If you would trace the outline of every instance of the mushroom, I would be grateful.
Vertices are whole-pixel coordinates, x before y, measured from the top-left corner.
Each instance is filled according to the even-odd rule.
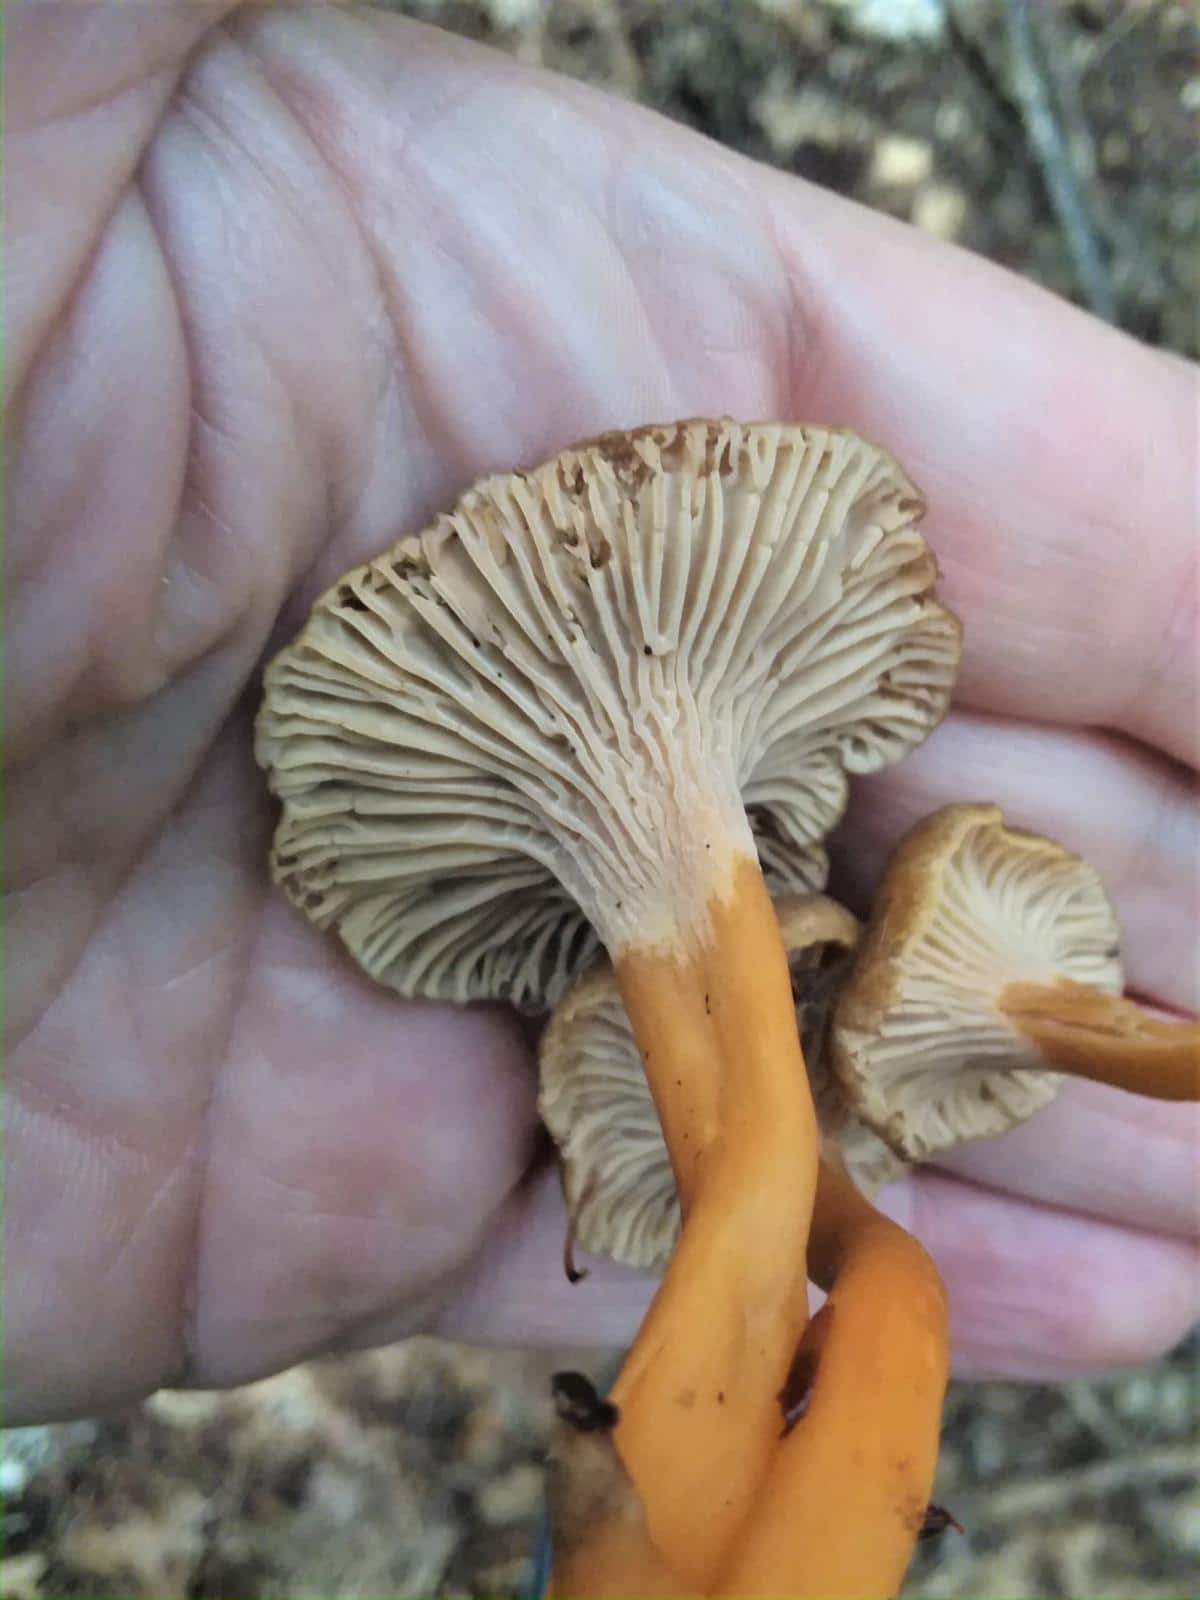
[[[889,456],[847,432],[724,420],[652,426],[579,444],[536,469],[489,478],[465,494],[453,511],[346,577],[319,600],[301,634],[268,668],[256,750],[282,806],[273,855],[274,875],[305,914],[336,933],[369,974],[406,994],[546,1000],[562,990],[600,941],[608,950],[649,1079],[679,1188],[685,1226],[617,1386],[617,1447],[642,1500],[654,1543],[689,1585],[703,1587],[745,1516],[777,1437],[776,1397],[807,1316],[805,1250],[818,1173],[817,1127],[797,1032],[788,966],[746,813],[798,852],[816,851],[845,806],[847,775],[895,762],[929,733],[945,712],[960,653],[958,623],[934,599],[935,564],[914,523],[921,497]],[[721,1492],[713,1496],[712,1461],[723,1462]]]
[[[673,867],[699,874],[732,833],[745,851],[745,815],[778,889],[820,890],[828,869],[820,842],[844,809],[847,771],[871,771],[896,759],[928,733],[943,714],[958,655],[958,626],[931,598],[934,562],[910,523],[921,501],[888,457],[848,435],[810,429],[698,422],[610,435],[567,451],[538,469],[486,479],[432,526],[342,579],[318,600],[304,632],[268,669],[256,751],[284,808],[271,857],[274,877],[307,917],[336,933],[368,974],[407,996],[551,1005],[597,950],[588,919],[633,938],[651,885],[625,873],[670,845]]]
[[[917,1162],[961,1141],[995,1136],[1034,1113],[1055,1095],[1064,1071],[1167,1099],[1196,1098],[1200,1090],[1200,1027],[1157,1020],[1122,996],[1118,922],[1095,869],[1048,838],[1005,826],[999,808],[990,804],[957,804],[935,813],[906,834],[889,861],[853,969],[836,1005],[832,1058],[839,1081],[858,1114],[900,1154]]]
[[[680,1211],[674,1176],[649,1087],[611,965],[602,964],[579,978],[557,1006],[541,1039],[539,1110],[559,1149],[571,1238],[586,1250],[641,1269],[660,1269],[669,1257],[679,1231]],[[852,913],[822,894],[777,898],[775,907],[787,956],[802,1047],[823,1138],[834,1140],[851,1177],[869,1195],[901,1172],[906,1164],[851,1112],[827,1062],[828,1036],[837,985],[860,934]]]

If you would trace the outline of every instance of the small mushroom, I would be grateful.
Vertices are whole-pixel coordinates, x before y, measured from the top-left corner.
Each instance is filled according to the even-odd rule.
[[[605,963],[579,978],[557,1007],[541,1040],[539,1109],[558,1147],[563,1165],[563,1185],[572,1237],[583,1249],[643,1269],[658,1269],[668,1260],[680,1228],[680,1210],[674,1176],[650,1091],[612,967]],[[832,1004],[860,930],[852,914],[824,895],[786,896],[775,904],[788,961],[801,1041],[823,1138],[833,1139],[852,1178],[868,1195],[899,1174],[906,1164],[853,1115],[827,1063]]]
[[[1160,1022],[1121,997],[1118,922],[1095,869],[1048,838],[1005,826],[999,808],[989,804],[958,804],[941,810],[915,827],[895,849],[875,899],[867,931],[836,1007],[832,1056],[838,1080],[860,1116],[906,1159],[922,1161],[958,1142],[998,1135],[1046,1105],[1062,1082],[1057,1069],[1164,1098],[1197,1098],[1200,1032],[1195,1025]]]
[[[782,944],[751,828],[794,853],[816,853],[846,804],[847,774],[884,768],[923,740],[944,714],[958,665],[959,625],[934,597],[935,563],[915,525],[922,499],[889,456],[851,434],[817,427],[690,421],[601,436],[529,471],[492,477],[468,492],[451,513],[346,577],[319,601],[301,635],[268,667],[256,749],[281,804],[272,867],[293,902],[340,938],[369,974],[404,994],[545,1004],[605,945],[647,1070],[681,1197],[685,1227],[614,1393],[618,1448],[644,1506],[652,1541],[687,1584],[703,1588],[745,1517],[777,1437],[775,1398],[807,1316],[805,1252],[817,1181],[818,1137]],[[722,1462],[721,1491],[714,1496],[711,1461]]]

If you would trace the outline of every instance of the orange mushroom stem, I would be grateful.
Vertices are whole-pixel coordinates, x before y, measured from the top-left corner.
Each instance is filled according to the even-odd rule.
[[[776,917],[756,861],[739,859],[726,893],[709,901],[705,928],[679,948],[618,951],[616,971],[657,1107],[680,1191],[683,1225],[679,1242],[612,1394],[622,1413],[614,1441],[641,1497],[651,1534],[671,1565],[697,1593],[707,1589],[749,1512],[780,1430],[776,1398],[807,1320],[806,1246],[816,1183],[819,1135],[797,1029],[788,965]]]
[[[709,1596],[743,1600],[877,1600],[896,1594],[918,1540],[957,1522],[930,1501],[948,1363],[945,1295],[935,1267],[917,1241],[870,1206],[842,1171],[821,1162],[809,1255],[812,1273],[830,1296],[803,1333],[770,1409],[769,1427],[743,1404],[742,1420],[758,1429],[740,1442],[762,1469],[749,1480],[752,1493],[719,1567],[703,1577],[692,1571],[696,1540],[736,1458],[705,1451],[701,1460],[710,1480],[707,1497],[686,1509],[693,1538],[669,1549],[685,1527],[672,1519],[679,1505],[672,1497],[662,1520],[662,1481],[646,1481],[640,1495],[613,1443],[621,1444],[627,1419],[578,1377],[556,1392],[560,1414],[578,1431],[557,1449],[551,1499],[556,1550],[554,1593],[577,1600],[606,1596]],[[724,1331],[718,1319],[691,1327],[692,1343],[708,1360],[721,1360]],[[648,1519],[656,1505],[666,1533],[660,1543]],[[679,1300],[695,1286],[695,1278],[671,1286]],[[663,1425],[675,1449],[680,1443],[667,1417]]]
[[[1050,984],[1012,983],[1000,994],[998,1008],[1056,1069],[1159,1099],[1176,1101],[1200,1099],[1200,1023],[1174,1022],[1156,1018],[1128,999],[1065,980]]]
[[[614,1404],[601,1398],[588,1380],[578,1373],[559,1373],[553,1383],[557,1422],[548,1461],[548,1498],[556,1561],[550,1592],[570,1600],[679,1600],[689,1592],[680,1578],[672,1572],[649,1534],[641,1504],[613,1442],[612,1433],[620,1415]]]
[[[949,1359],[944,1288],[933,1264],[917,1241],[873,1208],[844,1174],[822,1161],[809,1252],[810,1272],[830,1295],[807,1329],[780,1400],[784,1434],[715,1592],[722,1594],[798,1600],[863,1600],[896,1594],[927,1519]]]

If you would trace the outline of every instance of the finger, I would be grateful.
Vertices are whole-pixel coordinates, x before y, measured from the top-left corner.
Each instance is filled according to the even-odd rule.
[[[1016,1196],[1157,1233],[1196,1239],[1200,1234],[1200,1107],[1149,1100],[1104,1086],[1080,1081],[1066,1084],[1057,1099],[1031,1119],[1000,1138],[959,1147],[938,1160],[938,1167],[978,1183]]]
[[[857,780],[834,849],[836,883],[864,908],[882,872],[887,855],[905,831],[936,808],[954,801],[991,799],[1000,805],[1009,824],[1044,832],[1089,861],[1100,874],[1120,916],[1126,983],[1138,993],[1178,1010],[1200,1009],[1200,972],[1196,960],[1196,928],[1200,910],[1200,818],[1194,788],[1179,767],[1113,736],[1033,726],[954,712],[923,747],[886,775]]]
[[[977,1188],[925,1169],[885,1192],[881,1208],[920,1238],[932,1254],[948,1287],[954,1372],[960,1377],[1056,1380],[1139,1364],[1156,1358],[1186,1334],[1200,1313],[1200,1258],[1193,1246]]]
[[[793,379],[798,410],[849,424],[889,444],[929,499],[928,532],[946,576],[945,594],[966,625],[960,698],[971,706],[1012,715],[1116,727],[1196,765],[1200,746],[1195,669],[1198,586],[1195,505],[1200,385],[1195,368],[1144,347],[1005,271],[789,178],[764,179],[807,338],[798,348]]]
[[[919,1236],[933,1254],[949,1288],[954,1370],[966,1377],[1060,1378],[1149,1360],[1184,1334],[1197,1312],[1197,1258],[1191,1246],[997,1195],[939,1174],[922,1172],[886,1191],[883,1209]],[[514,1202],[501,1230],[449,1294],[435,1327],[439,1335],[471,1341],[542,1345],[578,1343],[615,1349],[628,1345],[654,1290],[653,1278],[588,1257],[589,1276],[574,1286],[561,1273],[561,1247],[565,1218],[557,1176],[547,1171]],[[381,1342],[395,1334],[385,1322],[363,1333],[363,1342]]]

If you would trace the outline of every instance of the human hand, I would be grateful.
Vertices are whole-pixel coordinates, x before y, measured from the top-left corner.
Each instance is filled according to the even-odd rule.
[[[533,1062],[523,1028],[504,1012],[407,1005],[376,989],[267,885],[268,803],[250,752],[257,668],[333,578],[443,508],[475,477],[613,426],[708,412],[842,422],[893,450],[930,499],[926,528],[967,635],[956,710],[927,746],[894,771],[858,786],[839,849],[844,887],[862,896],[900,828],[946,800],[987,798],[1088,856],[1107,880],[1124,921],[1129,986],[1166,1008],[1197,1005],[1193,525],[1197,375],[995,269],[794,180],[751,165],[653,116],[429,30],[361,10],[180,4],[20,7],[7,23],[7,1046],[6,1421],[104,1409],[168,1383],[233,1384],[320,1351],[430,1330],[479,1339],[624,1342],[651,1293],[645,1278],[603,1266],[575,1290],[561,1278],[562,1205],[536,1133]],[[921,1234],[948,1278],[959,1371],[1059,1376],[1148,1359],[1182,1333],[1196,1312],[1194,1113],[1079,1084],[1028,1126],[897,1185],[886,1207]]]

